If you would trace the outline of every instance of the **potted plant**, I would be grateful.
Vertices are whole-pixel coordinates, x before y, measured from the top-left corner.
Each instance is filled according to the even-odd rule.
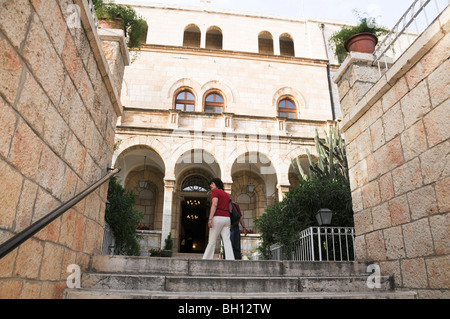
[[[171,237],[171,231],[168,236],[165,240],[165,243],[163,251],[161,252],[161,256],[164,257],[171,257],[172,255],[173,241]]]
[[[353,27],[343,26],[341,30],[336,32],[330,37],[329,41],[331,45],[335,50],[335,54],[338,59],[339,63],[342,63],[346,57],[348,53],[353,51],[367,53],[373,53],[376,45],[378,42],[378,37],[386,34],[390,31],[376,24],[375,18],[367,17],[362,17],[355,11],[360,21],[358,25]]]
[[[122,5],[111,2],[106,3],[101,0],[94,0],[94,5],[97,16],[99,20],[99,26],[105,28],[115,28],[122,29],[127,39],[127,44],[129,49],[139,50],[142,42],[145,42],[145,33],[147,24],[143,18],[137,15],[136,11],[130,5]]]

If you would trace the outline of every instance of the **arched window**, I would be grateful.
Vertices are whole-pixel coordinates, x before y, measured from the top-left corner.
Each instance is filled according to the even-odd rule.
[[[281,117],[291,119],[297,119],[297,111],[295,103],[289,98],[284,98],[279,102],[278,107],[278,116]]]
[[[183,111],[192,112],[195,110],[195,98],[193,94],[188,90],[184,90],[177,95],[175,103],[175,109]]]
[[[206,48],[209,49],[216,49],[220,50],[222,49],[222,45],[223,37],[220,28],[216,27],[212,27],[207,31],[206,36]]]
[[[209,184],[208,180],[204,177],[199,175],[194,175],[187,177],[183,182],[181,188],[182,191],[187,192],[207,192],[209,189]]]
[[[279,39],[280,49],[280,55],[285,56],[295,56],[294,47],[294,43],[291,37],[287,34],[282,34]]]
[[[273,55],[274,53],[273,37],[272,36],[269,31],[262,31],[258,36],[258,46],[259,52],[260,54]]]
[[[205,112],[208,113],[222,113],[224,109],[224,100],[222,96],[218,93],[215,92],[213,93],[208,94],[205,100]]]
[[[195,25],[191,25],[185,28],[183,39],[183,47],[189,47],[200,48],[201,36],[200,28]]]

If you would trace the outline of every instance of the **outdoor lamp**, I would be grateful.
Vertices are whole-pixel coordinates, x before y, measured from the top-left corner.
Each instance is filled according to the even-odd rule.
[[[253,193],[255,189],[255,185],[253,183],[249,183],[247,186],[247,193],[249,194],[253,194]]]
[[[326,226],[331,224],[332,217],[334,212],[329,209],[325,208],[324,209],[320,209],[316,214],[316,218],[319,225],[320,226]]]
[[[146,189],[148,184],[148,182],[149,181],[145,180],[145,168],[146,160],[146,156],[144,156],[144,164],[143,177],[140,181],[139,179],[139,187],[142,189]]]

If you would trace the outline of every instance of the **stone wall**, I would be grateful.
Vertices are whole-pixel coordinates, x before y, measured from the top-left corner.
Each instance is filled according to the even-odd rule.
[[[449,127],[450,119],[449,97],[450,69],[449,54],[450,50],[449,21],[450,8],[447,8],[441,15],[412,45],[381,78],[373,64],[373,55],[352,53],[341,67],[336,77],[341,97],[341,106],[344,117],[341,126],[346,138],[354,212],[358,260],[378,261],[384,274],[394,274],[396,287],[418,291],[419,298],[450,298],[450,192],[450,131]]]
[[[112,74],[122,74],[126,58],[119,64],[122,70],[110,70],[86,0],[65,1],[7,0],[0,3],[0,201],[0,244],[5,241],[80,192],[106,174],[106,169],[111,163],[117,117],[121,115],[122,109],[119,99],[120,86],[116,88]],[[100,252],[102,240],[107,183],[16,249],[0,260],[0,298],[59,298],[66,287],[67,265],[78,264],[82,269],[86,268],[90,255]],[[115,41],[123,44],[119,36]]]

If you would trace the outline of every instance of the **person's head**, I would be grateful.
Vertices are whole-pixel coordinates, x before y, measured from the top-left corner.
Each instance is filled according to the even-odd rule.
[[[213,178],[210,182],[210,186],[212,190],[217,189],[215,188],[219,189],[224,190],[224,186],[223,183],[220,178]]]

